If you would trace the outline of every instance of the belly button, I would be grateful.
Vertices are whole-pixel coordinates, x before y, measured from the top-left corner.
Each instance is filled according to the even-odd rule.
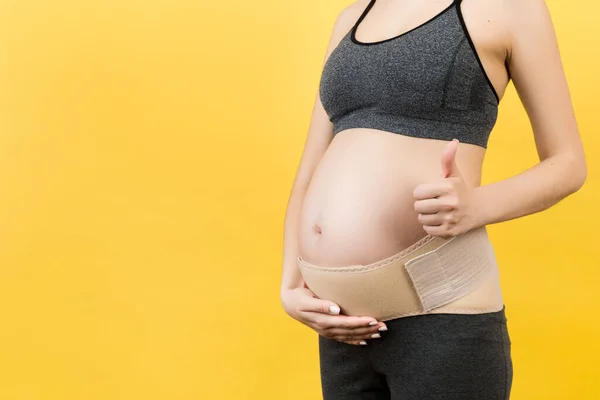
[[[314,230],[317,234],[321,234],[322,232],[321,228],[316,224],[315,223]]]

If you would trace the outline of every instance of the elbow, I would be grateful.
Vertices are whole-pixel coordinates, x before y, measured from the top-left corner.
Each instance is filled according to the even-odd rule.
[[[568,163],[567,174],[567,178],[569,190],[569,194],[575,193],[581,189],[585,183],[587,179],[587,167],[584,155],[580,153],[581,154],[570,154]]]
[[[578,177],[575,180],[573,189],[572,193],[574,193],[578,191],[582,188],[585,183],[587,179],[587,171],[585,167],[579,173]]]
[[[587,179],[587,168],[585,164],[586,163],[584,163],[579,174],[579,176],[577,180],[577,185],[575,191],[577,191],[582,188],[582,187],[585,183]]]

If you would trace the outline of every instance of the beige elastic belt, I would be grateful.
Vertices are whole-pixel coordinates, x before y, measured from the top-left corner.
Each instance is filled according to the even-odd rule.
[[[345,315],[370,316],[382,320],[418,314],[447,312],[458,313],[472,313],[500,310],[503,306],[499,285],[498,269],[493,248],[489,240],[486,229],[482,227],[449,239],[427,236],[397,254],[372,264],[341,267],[323,267],[311,264],[298,257],[299,269],[308,287],[320,298],[332,301],[338,304]]]

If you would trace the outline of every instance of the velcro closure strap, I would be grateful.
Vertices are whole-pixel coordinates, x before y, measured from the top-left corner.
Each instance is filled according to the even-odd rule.
[[[476,229],[461,235],[451,238],[435,250],[420,255],[406,262],[405,267],[410,277],[425,312],[435,309],[464,296],[475,289],[478,285],[496,266],[496,260],[493,248],[485,229]]]

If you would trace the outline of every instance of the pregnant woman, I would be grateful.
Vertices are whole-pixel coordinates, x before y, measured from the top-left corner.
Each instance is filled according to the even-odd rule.
[[[542,211],[579,189],[586,179],[585,159],[550,16],[543,0],[357,0],[338,15],[329,43],[307,137],[286,212],[281,300],[286,313],[318,333],[323,396],[327,400],[377,399],[428,400],[509,399],[512,377],[510,345],[496,259],[485,226]],[[481,186],[481,171],[490,132],[496,122],[500,100],[511,78],[529,117],[540,160],[537,165],[505,180]]]

